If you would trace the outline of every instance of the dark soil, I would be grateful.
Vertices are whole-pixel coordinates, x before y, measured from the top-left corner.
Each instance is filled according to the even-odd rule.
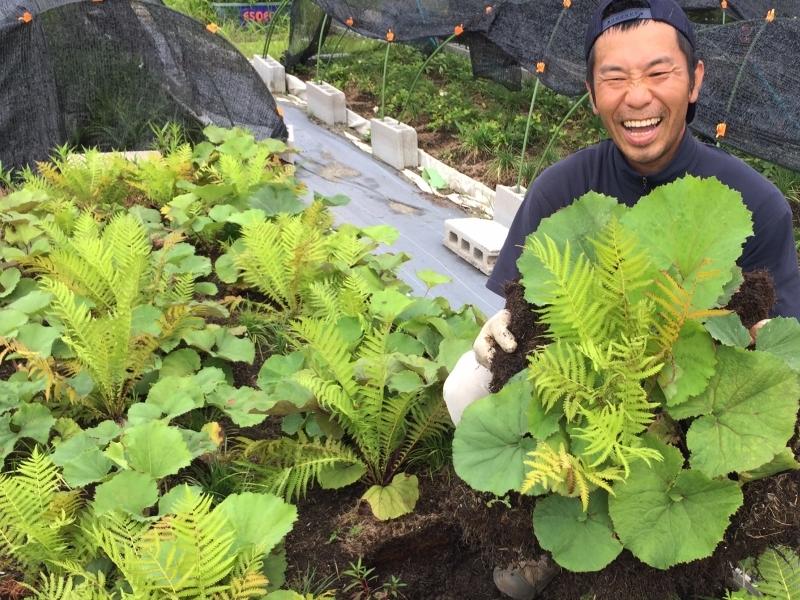
[[[517,348],[514,352],[508,353],[501,351],[495,351],[491,365],[492,379],[490,383],[490,391],[497,394],[510,378],[527,367],[528,363],[527,357],[538,347],[547,341],[544,335],[546,331],[546,326],[539,323],[533,306],[524,299],[524,288],[518,277],[515,281],[507,282],[504,286],[506,301],[505,307],[512,315],[509,330],[517,342]]]
[[[492,573],[494,566],[508,567],[513,562],[546,554],[536,543],[530,522],[535,499],[512,493],[508,497],[511,508],[498,501],[489,506],[493,495],[476,492],[446,468],[430,477],[420,476],[420,500],[414,513],[392,521],[380,522],[373,517],[368,506],[357,499],[364,490],[356,485],[337,492],[315,489],[298,504],[299,518],[286,541],[289,583],[300,581],[309,566],[316,569],[318,579],[345,570],[360,557],[363,565],[375,569],[378,585],[394,575],[408,585],[401,590],[408,600],[498,600],[504,597],[493,586]],[[800,550],[800,471],[792,471],[744,485],[744,504],[734,516],[725,537],[711,557],[662,571],[645,565],[626,550],[600,573],[561,572],[540,596],[540,600],[576,600],[590,592],[594,600],[665,600],[676,595],[687,600],[697,595],[723,597],[731,570],[730,565],[763,552],[769,546],[779,544]],[[341,591],[351,580],[344,577],[330,587]],[[795,454],[800,455],[800,447],[794,445]],[[339,592],[338,598],[349,597]]]
[[[512,354],[500,351],[494,353],[491,365],[492,378],[489,389],[494,393],[498,392],[512,376],[528,366],[527,356],[548,340],[544,337],[547,327],[538,323],[536,318],[535,307],[524,299],[524,287],[517,279],[505,284],[506,303],[505,307],[512,315],[509,329],[519,344],[517,348]],[[761,270],[748,272],[743,274],[744,281],[725,308],[736,312],[744,325],[748,329],[761,320],[769,318],[769,312],[777,300],[774,290],[772,278],[768,270]]]

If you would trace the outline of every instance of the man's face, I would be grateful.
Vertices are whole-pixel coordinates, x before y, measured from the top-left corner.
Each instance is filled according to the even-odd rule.
[[[691,91],[687,61],[678,44],[677,31],[669,24],[656,21],[648,21],[640,26],[625,30],[608,30],[595,41],[594,88],[594,113],[600,116],[611,138],[633,167],[643,175],[649,175],[662,169],[675,155],[683,137],[688,104],[697,100],[703,75],[703,63],[699,63],[695,73],[695,84]]]

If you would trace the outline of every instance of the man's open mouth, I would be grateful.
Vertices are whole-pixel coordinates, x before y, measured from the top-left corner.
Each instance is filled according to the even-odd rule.
[[[623,127],[634,136],[643,136],[647,135],[660,125],[662,118],[649,118],[651,119],[639,120],[627,120],[622,122]]]

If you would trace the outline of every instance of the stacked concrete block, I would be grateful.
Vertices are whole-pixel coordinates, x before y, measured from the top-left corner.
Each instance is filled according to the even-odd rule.
[[[417,135],[415,130],[407,124],[401,123],[389,117],[382,119],[371,119],[370,124],[372,151],[374,156],[398,170],[416,167],[418,163]]]
[[[287,124],[288,135],[286,145],[288,149],[293,151],[280,154],[280,158],[286,162],[293,164],[295,164],[297,160],[298,156],[296,152],[295,140],[294,136],[293,125]]]
[[[491,274],[500,251],[507,237],[508,229],[493,221],[476,218],[461,218],[445,220],[445,232],[444,245],[455,253],[487,275]]]
[[[294,75],[287,74],[285,78],[288,93],[304,101],[306,100],[306,83]]]
[[[330,126],[341,123],[347,123],[347,116],[346,101],[344,93],[328,83],[322,82],[318,83],[306,82],[306,99],[308,112],[318,119]]]
[[[254,55],[252,63],[255,69],[261,78],[267,85],[270,92],[282,94],[286,92],[286,78],[285,67],[279,62],[270,56],[264,58],[258,55]]]
[[[515,192],[515,187],[497,185],[495,193],[493,211],[493,217],[494,221],[505,227],[509,228],[524,198],[526,190],[520,187],[520,193]]]

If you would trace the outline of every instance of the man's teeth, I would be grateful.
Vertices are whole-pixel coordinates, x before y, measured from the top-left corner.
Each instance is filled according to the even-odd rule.
[[[638,128],[651,126],[660,123],[661,119],[659,118],[650,118],[652,119],[640,120],[635,120],[623,121],[623,126],[627,128]]]

